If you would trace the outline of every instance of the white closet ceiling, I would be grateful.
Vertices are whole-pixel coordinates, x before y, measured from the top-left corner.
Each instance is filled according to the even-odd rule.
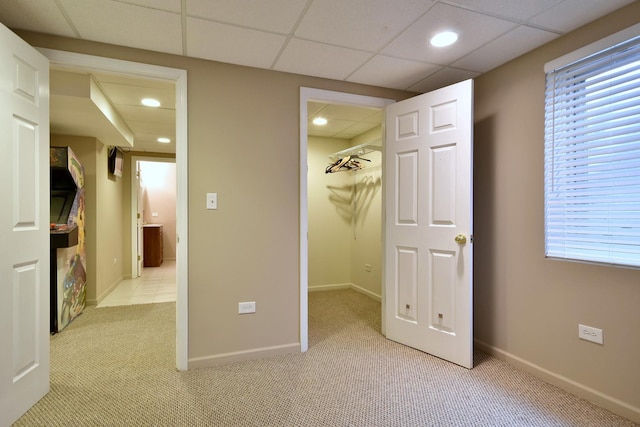
[[[21,29],[261,68],[411,91],[421,93],[482,74],[549,41],[635,1],[632,0],[288,0],[0,0],[0,22],[13,29]],[[453,30],[459,34],[458,42],[447,48],[434,48],[427,43],[431,36],[442,30]]]

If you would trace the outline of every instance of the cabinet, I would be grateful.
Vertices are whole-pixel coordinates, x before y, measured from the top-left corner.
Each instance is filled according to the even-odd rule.
[[[144,244],[143,251],[144,267],[155,267],[160,266],[163,261],[163,226],[160,224],[147,224],[143,226],[143,238]]]

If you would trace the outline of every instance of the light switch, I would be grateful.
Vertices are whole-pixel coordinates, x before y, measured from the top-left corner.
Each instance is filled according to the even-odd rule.
[[[217,193],[207,193],[206,198],[206,209],[210,210],[214,210],[217,209]]]

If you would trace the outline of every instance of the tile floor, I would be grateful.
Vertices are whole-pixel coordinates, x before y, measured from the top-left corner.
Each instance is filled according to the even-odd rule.
[[[139,304],[144,304],[176,301],[176,262],[166,260],[158,267],[144,267],[142,276],[134,279],[127,279],[122,281],[104,300],[99,303],[97,307],[117,306]]]

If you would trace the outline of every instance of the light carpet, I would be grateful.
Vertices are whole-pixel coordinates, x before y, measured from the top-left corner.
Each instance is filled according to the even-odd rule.
[[[637,426],[632,422],[561,390],[484,353],[475,352],[475,369],[469,370],[385,339],[380,333],[380,304],[365,296],[349,290],[310,293],[309,298],[309,352],[183,372],[175,370],[175,303],[98,308],[90,307],[65,330],[51,338],[51,391],[14,425],[22,426],[390,426]]]

